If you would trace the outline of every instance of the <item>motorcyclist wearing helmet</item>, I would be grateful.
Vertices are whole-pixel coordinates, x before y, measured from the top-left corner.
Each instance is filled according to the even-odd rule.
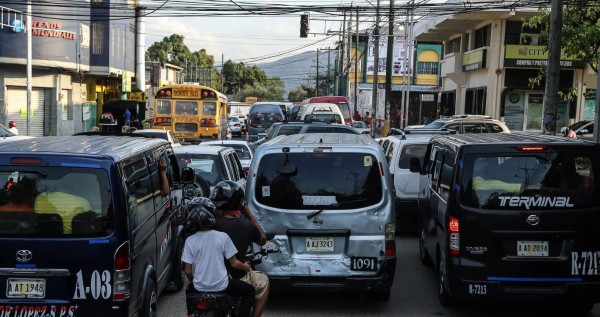
[[[575,131],[574,131],[568,127],[562,127],[560,132],[566,137],[569,138],[577,139],[577,135],[576,135]]]
[[[184,264],[184,271],[187,277],[191,282],[187,292],[224,292],[241,298],[241,304],[239,308],[239,316],[250,317],[255,290],[250,284],[234,279],[229,278],[224,262],[225,259],[232,267],[244,272],[250,271],[250,265],[239,261],[235,256],[237,250],[227,234],[214,230],[216,222],[215,214],[216,208],[209,199],[202,197],[196,197],[188,203],[189,213],[185,225],[186,231],[193,234],[186,239],[181,260]]]
[[[19,133],[16,126],[16,122],[14,121],[10,121],[9,123],[9,127],[8,131],[17,136],[19,135]]]
[[[244,191],[236,182],[230,181],[220,181],[213,189],[210,196],[212,200],[217,207],[217,212],[218,216],[216,230],[226,233],[232,240],[238,251],[235,257],[240,261],[244,261],[248,250],[252,250],[252,242],[261,246],[265,244],[267,239],[264,231],[248,208],[244,201]],[[257,317],[261,316],[267,301],[269,293],[269,282],[268,277],[264,273],[256,271],[244,272],[228,265],[227,268],[232,278],[241,280],[250,283],[255,289],[256,293],[253,312],[253,317]],[[240,217],[242,214],[244,218]]]

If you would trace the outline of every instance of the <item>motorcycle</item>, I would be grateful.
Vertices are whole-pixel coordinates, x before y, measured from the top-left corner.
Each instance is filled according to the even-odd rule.
[[[234,317],[238,315],[238,310],[240,303],[240,299],[224,292],[198,292],[194,290],[190,291],[188,287],[186,291],[186,304],[189,312],[188,317]],[[262,262],[262,260],[268,258],[269,254],[279,252],[279,248],[274,248],[268,249],[261,247],[260,251],[254,253],[250,253],[246,256],[249,260],[251,267],[254,267]],[[267,238],[269,240],[273,239],[273,235],[268,235]],[[193,285],[190,283],[189,287],[193,288]]]

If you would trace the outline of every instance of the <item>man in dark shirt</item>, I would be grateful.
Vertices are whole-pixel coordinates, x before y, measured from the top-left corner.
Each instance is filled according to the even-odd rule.
[[[239,260],[243,262],[247,261],[246,255],[252,250],[252,242],[261,246],[266,243],[266,236],[263,230],[243,200],[244,193],[237,183],[230,181],[223,181],[218,183],[212,191],[210,198],[217,207],[217,221],[216,230],[226,233],[232,240],[238,252],[235,256]],[[227,269],[232,278],[244,281],[254,286],[256,293],[252,317],[257,317],[261,316],[267,301],[269,292],[269,283],[268,278],[263,272],[251,271],[247,273],[233,268],[226,262]]]

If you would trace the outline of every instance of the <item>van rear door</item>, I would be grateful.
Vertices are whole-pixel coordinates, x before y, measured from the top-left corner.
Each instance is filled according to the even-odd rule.
[[[113,313],[114,299],[117,288],[114,283],[115,269],[115,255],[119,246],[113,234],[115,222],[110,182],[106,169],[100,167],[98,161],[69,163],[69,159],[60,159],[60,166],[52,166],[44,160],[37,158],[9,158],[0,156],[0,244],[0,309],[11,316],[106,316]]]
[[[599,282],[600,239],[596,239],[600,228],[600,201],[598,193],[599,167],[598,147],[580,146],[514,146],[496,150],[492,153],[469,153],[458,163],[465,168],[459,173],[458,198],[459,203],[457,209],[450,212],[459,220],[460,241],[461,275],[463,279],[495,281],[507,283],[536,283],[545,282],[547,287],[556,287],[556,283],[575,282]]]
[[[275,149],[261,157],[256,170],[254,191],[247,194],[255,196],[248,201],[255,201],[257,206],[250,206],[266,232],[276,234],[274,242],[279,245],[281,252],[272,254],[257,268],[271,276],[372,276],[381,271],[387,247],[392,247],[386,242],[384,232],[394,217],[388,175],[382,174],[388,167],[374,153],[353,149],[337,150],[333,147],[320,147],[316,145],[314,149],[296,148]]]

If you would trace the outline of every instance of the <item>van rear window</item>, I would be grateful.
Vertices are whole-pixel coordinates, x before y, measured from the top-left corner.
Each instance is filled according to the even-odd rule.
[[[399,158],[398,167],[402,169],[410,169],[410,158],[418,158],[422,162],[423,162],[427,148],[427,144],[408,144],[403,147]]]
[[[40,167],[36,166],[35,170],[19,168],[19,166],[2,166],[0,172],[0,236],[6,237],[53,236],[75,236],[96,237],[109,235],[113,230],[113,221],[110,186],[106,172],[100,169],[60,167]]]
[[[566,152],[553,152],[519,156],[467,155],[464,161],[464,170],[461,176],[461,188],[460,199],[462,204],[471,207],[486,209],[525,209],[532,210],[562,208],[584,208],[598,205],[598,199],[596,193],[596,180],[597,160],[588,154],[581,154]]]
[[[266,155],[261,159],[256,177],[256,185],[254,195],[259,203],[272,207],[286,209],[313,209],[318,208],[337,209],[355,209],[374,205],[380,202],[383,196],[382,179],[379,169],[379,164],[375,157],[369,154],[361,153],[280,153]]]

